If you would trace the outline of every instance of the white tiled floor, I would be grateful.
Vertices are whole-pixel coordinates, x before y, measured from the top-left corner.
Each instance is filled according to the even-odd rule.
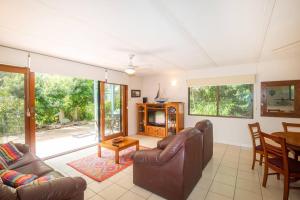
[[[208,164],[203,173],[202,177],[188,198],[191,200],[228,200],[232,199],[237,200],[282,200],[283,187],[282,180],[277,180],[275,176],[270,176],[268,180],[267,188],[261,187],[263,169],[257,165],[255,170],[251,170],[251,165],[252,153],[249,149],[239,148],[241,147],[215,143],[214,146],[214,153],[213,158]],[[112,177],[102,182],[96,182],[65,164],[69,162],[91,154],[96,153],[97,147],[87,149],[46,161],[50,165],[67,176],[81,176],[86,180],[88,184],[85,196],[85,200],[112,200],[116,199],[125,200],[142,200],[144,199],[155,200],[164,199],[156,195],[133,184],[132,181],[132,166],[131,166]],[[140,144],[149,147],[155,147],[156,143],[159,139],[150,137],[140,136],[134,136],[140,139]],[[300,190],[296,190],[290,189],[290,200],[300,200]],[[297,185],[300,185],[298,181]]]

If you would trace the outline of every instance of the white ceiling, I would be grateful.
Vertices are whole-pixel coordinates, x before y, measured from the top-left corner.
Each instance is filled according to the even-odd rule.
[[[128,54],[136,54],[133,64],[140,66],[137,72],[141,75],[157,73],[169,70],[186,70],[249,63],[259,61],[263,55],[291,48],[300,48],[300,0],[148,0],[20,0],[0,0],[0,44],[8,46],[60,57],[124,71],[128,62]]]

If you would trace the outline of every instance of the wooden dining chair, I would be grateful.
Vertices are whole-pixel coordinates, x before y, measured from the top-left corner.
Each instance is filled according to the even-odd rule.
[[[290,187],[290,182],[300,179],[300,162],[296,160],[292,159],[288,157],[288,151],[286,146],[286,142],[285,138],[274,136],[261,132],[260,135],[264,151],[265,158],[265,162],[263,182],[263,187],[266,187],[268,175],[278,174],[282,174],[284,177],[284,187],[283,200],[288,200],[289,194],[289,189],[292,188],[296,189],[300,189],[300,187]],[[269,168],[276,172],[274,173],[269,173]]]
[[[300,135],[300,124],[294,123],[292,123],[282,122],[282,127],[283,125],[284,132],[299,132]],[[298,158],[300,155],[300,151],[291,150],[292,153],[293,151],[295,159],[298,160]]]
[[[296,123],[292,123],[282,122],[282,127],[283,125],[284,132],[299,132],[300,134],[300,124]]]
[[[253,170],[255,166],[255,162],[258,161],[260,166],[261,164],[262,166],[263,159],[263,155],[264,153],[262,145],[261,146],[260,135],[261,129],[259,124],[257,121],[256,123],[250,124],[248,124],[248,126],[250,134],[252,141],[253,151],[253,155],[252,168]],[[258,153],[260,157],[259,161],[256,157],[256,156]]]

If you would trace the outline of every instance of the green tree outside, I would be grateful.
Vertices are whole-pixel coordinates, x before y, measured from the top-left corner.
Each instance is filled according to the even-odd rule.
[[[36,124],[38,129],[48,125],[60,123],[58,117],[59,113],[63,113],[65,118],[71,121],[89,121],[94,120],[94,81],[76,78],[36,73],[35,91],[36,99]],[[24,133],[24,75],[20,74],[0,72],[0,136],[19,135]]]
[[[244,84],[242,85],[234,85],[214,86],[198,87],[200,88],[192,87],[189,90],[189,94],[190,114],[199,115],[215,116],[234,117],[240,117],[251,118],[253,114],[253,86],[249,84]]]

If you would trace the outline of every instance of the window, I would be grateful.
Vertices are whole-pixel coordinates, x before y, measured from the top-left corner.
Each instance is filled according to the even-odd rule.
[[[222,117],[253,118],[253,84],[243,84],[241,85],[232,85],[216,86],[194,87],[189,87],[189,114],[192,115],[217,116]]]

